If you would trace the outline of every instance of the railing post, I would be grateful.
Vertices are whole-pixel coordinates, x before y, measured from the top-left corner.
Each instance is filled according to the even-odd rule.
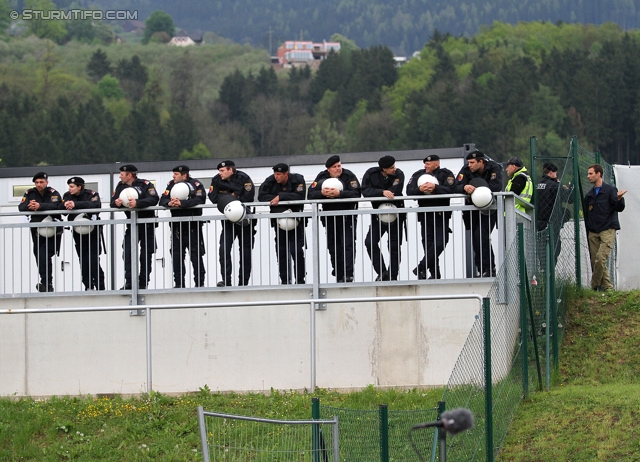
[[[492,373],[491,350],[491,333],[490,310],[490,300],[488,297],[483,299],[483,315],[484,337],[484,355],[485,359],[484,363],[485,369],[484,373],[485,377],[485,408],[486,420],[485,425],[486,447],[487,455],[486,462],[494,462],[493,445],[493,429],[492,400]]]
[[[545,275],[545,330],[545,364],[546,386],[548,392],[550,389],[550,360],[551,340],[550,336],[551,312],[550,272],[546,270]],[[547,269],[551,261],[551,246],[550,242],[552,238],[551,236],[547,236],[545,250],[545,260],[547,263]],[[548,229],[546,233],[550,233]]]
[[[312,458],[313,462],[321,462],[320,453],[321,455],[320,438],[320,434],[319,432],[320,428],[319,424],[312,424],[313,431],[312,432]],[[312,400],[312,420],[320,420],[320,402],[319,398],[315,397]]]
[[[517,230],[518,234],[518,247],[519,277],[520,310],[521,322],[521,339],[522,361],[523,389],[524,398],[528,400],[529,394],[528,358],[528,337],[527,314],[527,307],[526,286],[528,283],[528,277],[526,273],[524,238],[524,231],[523,224],[520,223]]]
[[[557,301],[555,275],[555,267],[556,263],[555,256],[555,247],[558,243],[552,240],[552,236],[554,236],[554,227],[553,223],[549,223],[549,227],[548,231],[551,244],[549,256],[549,265],[548,269],[549,277],[550,306],[551,310],[551,325],[552,347],[552,351],[554,370],[557,370],[559,366],[559,347],[558,328],[557,305]]]
[[[581,201],[579,184],[580,186],[578,152],[578,141],[577,136],[573,136],[571,144],[571,154],[573,158],[573,172],[574,176],[573,181],[574,186],[573,197],[574,234],[575,236],[575,261],[576,283],[578,290],[580,290],[582,286],[581,273],[581,258],[580,235],[580,219]]]
[[[381,462],[389,462],[389,437],[388,432],[389,428],[388,421],[388,406],[385,404],[381,404],[379,407],[379,421],[380,443],[380,458]]]

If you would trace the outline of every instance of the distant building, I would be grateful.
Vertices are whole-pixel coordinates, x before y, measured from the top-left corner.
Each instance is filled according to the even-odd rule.
[[[170,45],[183,47],[187,46],[198,45],[204,43],[202,37],[198,38],[187,36],[189,35],[183,34],[185,35],[177,35],[172,38],[168,43]]]
[[[339,42],[328,42],[324,41],[320,43],[316,43],[309,41],[285,41],[278,49],[277,55],[278,63],[282,65],[300,66],[305,65],[312,65],[315,61],[319,61],[325,58],[331,50],[338,52],[341,46]]]

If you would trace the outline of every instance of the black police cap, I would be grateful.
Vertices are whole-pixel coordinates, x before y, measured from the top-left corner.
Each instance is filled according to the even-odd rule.
[[[380,158],[378,162],[380,168],[391,168],[395,163],[396,159],[392,156],[387,155]]]
[[[328,168],[329,168],[342,160],[340,158],[338,155],[333,155],[329,157],[325,163],[325,167]]]
[[[43,172],[37,172],[32,179],[32,182],[34,182],[38,179],[43,179],[47,180],[48,178],[48,177],[47,173]]]
[[[176,172],[184,174],[189,173],[190,169],[188,166],[184,165],[180,165],[173,168],[173,172]]]
[[[283,163],[279,163],[273,166],[273,171],[276,172],[281,173],[285,173],[289,171],[289,167],[287,164]]]
[[[217,165],[217,169],[220,169],[225,167],[229,168],[231,167],[235,167],[235,163],[231,160],[226,160],[221,162]]]
[[[83,178],[79,177],[75,176],[77,177],[72,177],[68,179],[67,184],[73,184],[77,186],[81,186],[85,185],[85,181]]]
[[[137,173],[138,171],[137,167],[131,164],[127,164],[122,166],[119,168],[120,171],[130,173]]]
[[[433,154],[433,155],[426,156],[423,161],[425,163],[431,161],[435,161],[440,160],[440,158],[437,154]]]
[[[484,160],[485,158],[485,154],[482,152],[478,150],[474,150],[476,151],[471,152],[466,156],[466,160],[475,159],[480,159]]]

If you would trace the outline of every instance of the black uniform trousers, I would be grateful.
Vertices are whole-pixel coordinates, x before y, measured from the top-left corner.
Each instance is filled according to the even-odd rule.
[[[238,224],[224,219],[222,232],[220,237],[219,258],[223,280],[227,285],[231,285],[232,269],[232,253],[233,243],[236,238],[238,239],[240,252],[239,268],[238,272],[239,276],[239,285],[247,285],[250,278],[252,265],[251,254],[254,243],[256,220],[251,220],[248,225],[245,220]]]
[[[140,246],[139,283],[139,288],[146,288],[149,282],[152,269],[152,259],[156,248],[155,237],[155,224],[151,223],[137,224],[138,240]],[[131,232],[131,226],[127,224],[123,246],[124,250],[125,280],[125,284],[131,284],[132,276],[132,269]]]
[[[295,282],[299,284],[304,284],[306,275],[305,256],[304,250],[305,246],[305,219],[297,219],[298,223],[294,229],[289,231],[282,230],[276,225],[274,225],[276,253],[278,261],[280,279],[282,284],[287,284],[291,283],[291,260],[293,260],[293,264],[295,271]]]
[[[425,255],[418,265],[418,271],[425,273],[428,268],[431,278],[438,279],[442,278],[439,263],[439,258],[449,241],[449,237],[450,231],[449,224],[451,216],[451,212],[441,212],[423,212],[418,214],[418,220],[421,225],[421,240]]]
[[[558,258],[561,252],[561,243],[560,234],[562,226],[560,223],[554,223],[553,235],[549,237],[551,240],[550,245],[556,247],[553,250],[555,257],[555,262],[557,265]],[[542,268],[546,268],[546,249],[544,245],[545,240],[538,239],[538,250],[539,260]],[[544,221],[538,221],[538,226],[537,231],[546,231],[546,229],[548,226],[548,222]],[[545,232],[545,236],[547,233]]]
[[[397,280],[399,270],[400,258],[400,247],[402,244],[402,224],[404,220],[400,218],[391,223],[382,222],[377,215],[371,215],[372,223],[365,239],[365,246],[374,268],[375,272],[385,280]],[[388,270],[381,253],[380,244],[381,237],[388,232],[388,244],[387,248],[390,258]]]
[[[76,232],[72,232],[75,245],[76,251],[80,261],[82,277],[82,282],[87,289],[105,290],[105,276],[99,262],[100,248],[100,226],[95,226],[94,230],[87,234],[80,234]]]
[[[495,229],[497,222],[497,214],[495,211],[489,215],[476,211],[463,214],[463,218],[466,228],[471,230],[474,259],[475,268],[480,275],[489,271],[495,276],[495,257],[491,246],[490,239],[491,232]]]
[[[324,222],[327,234],[327,245],[333,270],[338,282],[344,282],[346,278],[353,278],[354,274],[355,246],[355,235],[357,220],[356,215],[347,215],[343,216],[330,216],[324,217]]]
[[[31,233],[33,244],[33,252],[38,266],[38,270],[40,278],[40,282],[48,286],[52,285],[53,277],[53,267],[52,258],[58,251],[61,240],[61,233],[49,238],[39,235],[36,228],[32,228]]]
[[[200,287],[204,286],[206,272],[204,265],[203,256],[205,253],[205,248],[202,233],[202,222],[178,222],[170,224],[172,235],[172,244],[171,251],[173,267],[174,282],[176,287],[184,287],[186,270],[184,261],[186,250],[189,249],[191,264],[192,264],[194,281],[196,287]]]

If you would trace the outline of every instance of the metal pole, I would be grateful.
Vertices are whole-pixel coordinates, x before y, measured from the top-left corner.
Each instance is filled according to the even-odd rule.
[[[318,204],[312,204],[312,255],[313,275],[312,299],[318,299],[320,294],[319,289],[320,279],[319,272],[320,262],[318,244],[319,239],[318,212]],[[310,357],[310,389],[313,393],[316,387],[316,376],[317,372],[316,357],[316,318],[315,314],[317,307],[317,303],[310,302]]]
[[[147,306],[145,310],[146,318],[146,355],[147,377],[147,392],[149,393],[153,390],[152,385],[152,342],[151,335],[152,337],[151,328],[151,308]]]
[[[339,462],[339,424],[338,417],[334,415],[334,419],[335,423],[332,427],[333,427],[333,437],[334,457],[334,462]]]
[[[520,284],[519,290],[520,298],[521,332],[522,354],[523,391],[525,400],[529,397],[528,357],[528,337],[527,318],[526,311],[527,307],[526,286],[528,282],[526,271],[524,245],[524,234],[523,223],[517,224],[519,268]]]
[[[388,421],[388,406],[385,404],[381,404],[379,407],[379,421],[380,443],[380,458],[381,462],[389,462],[389,437],[388,432],[389,428]]]
[[[555,278],[555,267],[556,263],[555,258],[555,247],[558,243],[552,240],[552,236],[554,236],[554,225],[549,222],[549,239],[552,244],[549,256],[550,257],[548,270],[549,274],[549,282],[551,318],[552,351],[554,370],[557,370],[559,366],[559,346],[558,329],[557,306],[557,300]]]
[[[203,462],[210,462],[210,457],[208,447],[206,424],[204,414],[204,410],[202,406],[198,406],[198,419],[200,432],[201,442],[203,457]]]
[[[491,333],[490,310],[490,298],[483,298],[483,305],[484,340],[485,370],[485,409],[486,419],[485,428],[486,440],[487,462],[494,462],[493,445],[493,425],[492,402],[492,374],[491,351]]]
[[[575,241],[575,260],[576,282],[577,289],[580,290],[582,286],[581,271],[581,259],[580,236],[580,212],[581,206],[580,187],[578,152],[578,140],[575,135],[572,139],[571,150],[573,161],[573,179],[574,183],[573,200],[574,231]],[[585,219],[587,218],[585,214]]]
[[[546,387],[548,392],[550,389],[550,310],[550,278],[549,271],[546,271],[545,284],[545,299],[546,313],[545,320],[546,324],[545,329],[545,336],[546,340],[545,351],[545,359]],[[546,261],[550,263],[550,244],[548,238],[545,248],[546,256]]]
[[[530,175],[533,181],[534,181],[535,176],[536,144],[536,139],[533,135],[530,139],[529,147],[530,151],[530,162],[531,168]],[[533,229],[537,229],[538,209],[539,209],[537,199],[537,189],[534,183],[534,187],[532,193],[532,204],[537,205],[534,211],[533,222]]]
[[[321,448],[320,447],[320,436],[319,431],[320,429],[319,424],[312,424],[312,458],[313,462],[321,462],[320,455]],[[320,420],[320,402],[319,398],[315,397],[312,400],[312,420]]]

